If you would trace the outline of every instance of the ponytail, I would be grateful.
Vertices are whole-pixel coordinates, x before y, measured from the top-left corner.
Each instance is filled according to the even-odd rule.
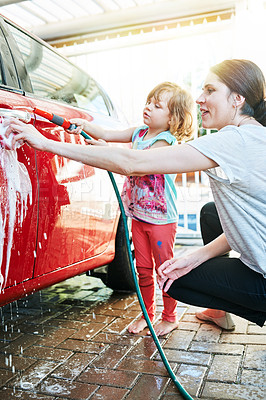
[[[266,100],[264,99],[265,100],[261,100],[261,102],[254,107],[254,118],[260,123],[264,126],[266,126]]]

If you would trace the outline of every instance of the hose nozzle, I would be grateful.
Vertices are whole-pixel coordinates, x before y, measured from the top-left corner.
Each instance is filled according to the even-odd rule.
[[[34,113],[47,119],[57,125],[61,126],[66,129],[70,129],[70,130],[75,128],[75,125],[70,123],[71,122],[62,117],[55,114],[50,113],[39,109],[38,108],[34,108]]]
[[[75,129],[76,127],[76,125],[75,124],[71,124],[70,121],[62,117],[55,114],[50,113],[39,109],[38,108],[34,108],[34,113],[42,117],[47,119],[53,123],[57,125],[61,126],[66,129],[71,130]],[[91,139],[89,135],[88,135],[83,131],[81,131],[80,134],[86,139]]]

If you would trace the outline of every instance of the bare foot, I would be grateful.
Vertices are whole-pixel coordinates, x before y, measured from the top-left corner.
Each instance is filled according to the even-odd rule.
[[[145,328],[147,327],[147,323],[145,319],[143,318],[141,318],[135,321],[131,324],[130,324],[128,328],[128,332],[136,334],[140,332]]]
[[[235,324],[231,317],[230,313],[221,310],[207,309],[201,312],[199,311],[195,313],[196,317],[200,320],[210,322],[212,322],[219,326],[219,327],[229,331],[231,331],[235,329]]]
[[[161,320],[159,323],[154,326],[154,330],[157,336],[161,336],[165,335],[169,333],[178,327],[179,323],[179,321],[177,320],[173,322],[170,322],[165,320]],[[150,331],[149,330],[146,334],[151,335]]]
[[[202,314],[203,314],[209,317],[216,318],[221,318],[225,316],[226,312],[222,310],[211,309],[207,309],[203,311],[202,310]]]

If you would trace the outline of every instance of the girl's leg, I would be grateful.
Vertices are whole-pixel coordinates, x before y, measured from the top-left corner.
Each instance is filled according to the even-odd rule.
[[[214,309],[223,310],[232,313],[262,326],[266,319],[266,279],[260,274],[252,270],[244,264],[237,258],[228,258],[218,257],[209,260],[193,270],[186,275],[174,281],[168,291],[169,295],[188,304]]]
[[[177,224],[172,222],[171,224],[161,225],[150,225],[150,241],[152,249],[153,256],[155,261],[155,265],[156,271],[161,264],[165,261],[174,257],[173,251],[175,239]],[[164,307],[162,314],[162,320],[155,327],[155,331],[157,335],[163,335],[170,332],[178,326],[177,312],[176,309],[177,305],[177,301],[171,297],[165,292],[163,290],[162,294]]]
[[[147,312],[151,321],[153,321],[155,317],[156,308],[155,297],[155,286],[154,267],[154,263],[151,251],[149,236],[146,229],[149,229],[150,224],[145,223],[140,221],[132,220],[132,237],[135,250],[136,266],[137,270],[140,289]],[[131,324],[128,329],[130,333],[138,333],[144,329],[147,325],[147,324],[143,316],[141,318]]]

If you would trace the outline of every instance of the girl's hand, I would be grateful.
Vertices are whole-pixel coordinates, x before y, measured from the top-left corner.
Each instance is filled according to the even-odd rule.
[[[178,259],[173,258],[173,259],[165,261],[158,269],[158,278],[157,278],[160,289],[167,292],[171,285],[172,285],[173,281],[185,275],[195,268],[195,264],[192,262],[192,258],[190,256],[186,256]]]
[[[11,144],[11,148],[14,149],[17,147],[17,143],[22,144],[26,143],[32,147],[38,150],[45,150],[46,144],[49,140],[42,135],[36,128],[29,124],[27,124],[17,119],[10,118],[5,133],[5,135],[8,139],[12,134],[13,136]]]
[[[80,134],[82,130],[85,131],[86,131],[87,120],[80,118],[74,118],[68,121],[71,122],[69,123],[76,125],[76,128],[69,130],[70,129],[66,129],[67,132],[73,134]]]

